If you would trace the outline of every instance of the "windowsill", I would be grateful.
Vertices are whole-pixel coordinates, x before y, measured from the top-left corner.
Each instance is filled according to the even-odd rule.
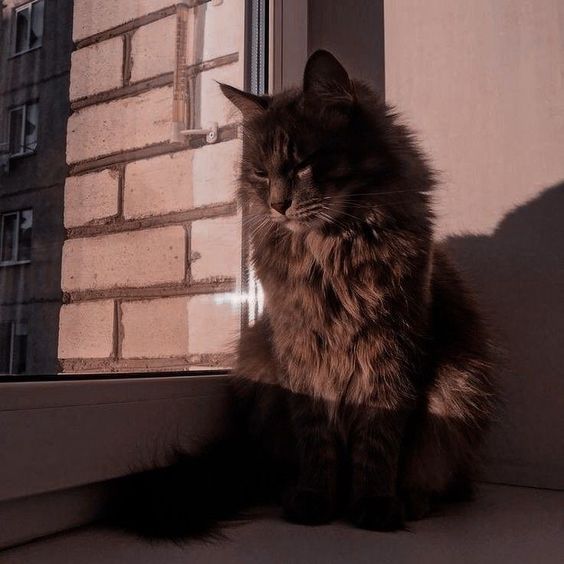
[[[188,450],[221,432],[224,426],[227,397],[226,374],[173,376],[123,377],[116,373],[112,379],[68,379],[19,382],[5,376],[0,383],[0,450],[4,462],[0,467],[0,520],[7,509],[25,511],[26,500],[39,496],[103,482],[129,474],[133,469],[164,461],[172,446]],[[49,518],[29,525],[22,516],[16,538],[34,538],[45,533]],[[0,547],[10,541],[0,530]]]
[[[342,521],[319,527],[309,527],[291,524],[282,520],[279,510],[270,508],[258,509],[247,516],[244,521],[225,530],[225,537],[206,542],[169,543],[149,543],[130,534],[94,526],[69,531],[5,551],[1,556],[4,564],[57,564],[63,562],[80,562],[84,564],[146,564],[159,562],[186,563],[260,564],[274,562],[293,562],[299,564],[318,562],[333,564],[353,562],[364,563],[372,562],[393,563],[412,562],[442,564],[457,562],[517,562],[525,564],[558,562],[562,560],[561,509],[563,493],[515,487],[485,485],[480,486],[476,502],[448,507],[444,512],[410,525],[408,530],[391,533],[382,533],[359,530]]]
[[[26,49],[26,50],[11,54],[8,58],[8,60],[11,60],[17,58],[21,56],[37,50],[41,48],[42,44],[39,45],[28,49]]]
[[[0,268],[7,267],[15,266],[26,265],[31,263],[31,260],[23,260],[21,261],[8,261],[0,262]]]
[[[9,160],[12,161],[13,160],[17,160],[35,155],[37,153],[37,149],[34,149],[34,150],[21,153],[14,154],[10,154],[9,156]]]

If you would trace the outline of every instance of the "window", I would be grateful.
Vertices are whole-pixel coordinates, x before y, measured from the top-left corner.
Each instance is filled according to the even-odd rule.
[[[26,369],[27,339],[27,325],[23,323],[12,322],[4,322],[0,323],[0,374],[23,374]]]
[[[41,46],[43,33],[43,24],[44,4],[43,0],[35,0],[20,7],[15,10],[13,45],[13,55],[21,54]]]
[[[37,144],[38,114],[38,103],[34,102],[19,106],[11,109],[9,113],[9,153],[10,157],[15,157],[33,153],[35,152]]]
[[[33,221],[33,213],[31,209],[6,213],[1,215],[0,232],[0,266],[6,266],[21,263],[25,263],[31,260],[32,227]]]

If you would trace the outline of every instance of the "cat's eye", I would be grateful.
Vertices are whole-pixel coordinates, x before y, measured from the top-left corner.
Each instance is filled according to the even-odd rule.
[[[261,178],[267,178],[268,176],[267,170],[259,168],[255,168],[253,171],[253,173],[256,177]]]
[[[301,177],[306,173],[310,166],[310,161],[308,160],[304,160],[297,164],[294,168],[294,173],[299,177]]]

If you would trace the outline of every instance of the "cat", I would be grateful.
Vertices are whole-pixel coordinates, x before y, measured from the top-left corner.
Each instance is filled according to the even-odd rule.
[[[223,440],[192,455],[180,454],[172,466],[140,474],[130,481],[120,507],[129,507],[128,525],[148,536],[180,538],[209,532],[217,521],[235,516],[241,508],[266,500],[280,502],[288,521],[316,526],[343,516],[362,529],[385,531],[401,529],[408,520],[424,518],[438,501],[468,496],[480,456],[480,446],[494,414],[496,401],[489,338],[473,299],[441,246],[434,241],[431,196],[437,179],[411,133],[367,85],[352,79],[334,55],[320,49],[308,58],[302,87],[271,96],[256,96],[220,83],[221,92],[242,112],[244,143],[238,197],[244,207],[251,244],[251,260],[265,295],[264,311],[254,325],[242,331],[230,386],[233,400],[231,433]]]

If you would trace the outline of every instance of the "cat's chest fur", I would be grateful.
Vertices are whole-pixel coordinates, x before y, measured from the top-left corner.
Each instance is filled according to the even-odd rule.
[[[365,402],[374,395],[376,365],[383,359],[393,337],[384,321],[393,284],[388,265],[379,258],[379,251],[369,237],[357,237],[352,239],[311,237],[289,241],[262,253],[256,265],[265,293],[265,303],[272,330],[273,344],[279,363],[284,367],[283,384],[295,392],[311,394],[329,401],[341,402],[346,394],[349,401]]]

